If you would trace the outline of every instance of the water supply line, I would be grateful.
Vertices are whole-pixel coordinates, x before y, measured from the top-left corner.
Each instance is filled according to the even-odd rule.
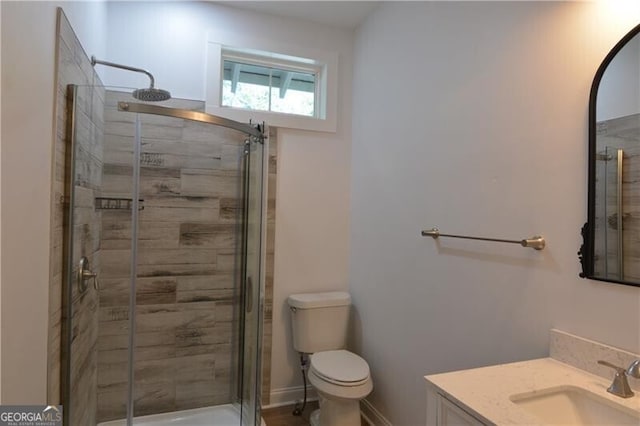
[[[304,411],[306,407],[307,399],[307,388],[306,375],[305,373],[308,361],[308,357],[304,353],[300,352],[300,366],[303,380],[304,394],[303,401],[301,405],[298,401],[295,406],[292,415],[297,416],[301,416]]]

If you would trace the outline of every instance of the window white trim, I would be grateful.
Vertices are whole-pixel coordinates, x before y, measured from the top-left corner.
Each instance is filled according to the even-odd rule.
[[[227,34],[217,31],[210,31],[208,35],[207,48],[207,62],[205,83],[206,103],[206,112],[241,122],[265,122],[272,126],[315,131],[336,132],[337,126],[338,66],[338,53],[304,48],[297,46],[289,46],[266,40],[252,39],[246,36],[240,37],[236,34]],[[222,93],[223,61],[223,51],[228,52],[238,51],[244,56],[253,55],[277,65],[280,61],[285,67],[291,67],[291,62],[301,62],[300,58],[313,58],[306,60],[305,64],[320,70],[317,86],[321,93],[316,93],[318,112],[317,117],[307,117],[289,114],[263,111],[247,110],[221,106]]]

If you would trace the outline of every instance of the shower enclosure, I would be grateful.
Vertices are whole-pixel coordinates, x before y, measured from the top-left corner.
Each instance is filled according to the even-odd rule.
[[[203,113],[203,102],[177,99],[158,104],[142,103],[131,96],[131,89],[106,89],[101,86],[69,86],[67,138],[72,142],[68,151],[66,181],[69,209],[65,222],[65,277],[63,287],[63,339],[62,392],[66,425],[80,426],[105,425],[260,425],[259,385],[262,302],[263,175],[265,144],[264,127],[244,124]]]

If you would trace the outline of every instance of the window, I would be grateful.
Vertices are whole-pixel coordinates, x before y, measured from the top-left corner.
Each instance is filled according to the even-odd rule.
[[[338,53],[314,49],[307,49],[300,46],[282,45],[264,38],[254,39],[212,30],[208,36],[206,82],[206,112],[238,121],[265,122],[270,125],[279,127],[328,132],[336,132],[338,111],[337,96]]]
[[[310,69],[277,68],[240,59],[228,59],[223,57],[222,106],[255,110],[277,112],[312,117],[316,117],[316,85],[318,70]]]

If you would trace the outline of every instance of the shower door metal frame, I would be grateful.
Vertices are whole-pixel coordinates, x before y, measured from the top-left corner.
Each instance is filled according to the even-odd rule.
[[[77,92],[77,85],[68,85],[67,90],[67,113],[66,140],[70,142],[65,152],[65,162],[69,165],[69,169],[65,176],[65,188],[67,188],[68,194],[64,201],[68,203],[64,211],[64,222],[67,228],[63,234],[63,250],[64,254],[63,271],[62,299],[63,313],[61,320],[61,339],[60,346],[61,354],[60,389],[61,403],[63,407],[63,426],[70,426],[71,410],[71,345],[73,330],[73,308],[72,304],[73,292],[73,249],[75,190],[76,154],[75,156],[76,146],[75,136],[76,130],[76,117],[75,108]]]
[[[61,394],[64,404],[70,407],[71,401],[71,341],[73,322],[72,290],[73,282],[73,217],[75,185],[75,152],[76,148],[75,121],[75,105],[77,101],[77,85],[69,85],[67,100],[69,115],[67,119],[67,139],[69,143],[67,150],[67,159],[70,172],[66,179],[65,186],[68,192],[68,205],[65,212],[68,228],[64,235],[64,247],[65,259],[63,267],[63,299],[66,303],[65,309],[66,319],[64,323],[61,338],[61,351],[63,362],[61,366]],[[257,125],[247,124],[202,112],[134,102],[118,102],[118,111],[164,116],[211,124],[239,131],[251,137],[254,142],[264,143],[266,137],[264,132],[265,124]],[[262,317],[263,301],[263,268],[261,267],[258,285],[260,289],[257,305],[260,317]],[[263,264],[264,229],[262,227],[260,244],[261,262]],[[69,426],[71,410],[67,407],[63,422],[65,426]],[[256,360],[258,373],[261,369],[261,345],[259,345],[258,355]],[[255,383],[258,394],[261,387],[261,374],[256,374]],[[257,335],[262,336],[262,321],[258,321]],[[263,183],[261,205],[265,205],[264,176]],[[130,316],[131,322],[135,325],[135,309]],[[127,424],[131,424],[132,410],[130,416],[128,408],[127,419]],[[137,195],[131,210],[137,210]],[[243,292],[246,284],[244,280],[245,270],[242,274],[243,280],[242,284]],[[129,388],[128,400],[133,400],[132,392]],[[130,333],[135,334],[135,328],[131,328]],[[133,377],[129,376],[129,381],[133,383]],[[263,164],[266,161],[263,152]],[[260,404],[259,397],[255,403]],[[135,131],[140,131],[137,125]],[[263,225],[265,218],[261,218]],[[264,208],[262,213],[264,217]]]
[[[264,140],[264,136],[261,130],[250,125],[210,114],[196,111],[147,104],[126,102],[118,102],[118,110],[127,112],[151,114],[183,119],[217,125],[239,131]]]
[[[245,365],[245,353],[247,346],[246,336],[247,322],[247,316],[255,310],[254,314],[259,318],[263,318],[264,312],[264,288],[262,284],[265,280],[264,257],[264,250],[266,238],[266,213],[267,205],[265,183],[267,179],[268,153],[264,138],[249,137],[245,142],[245,146],[243,158],[242,197],[243,201],[242,242],[242,252],[241,281],[242,288],[240,306],[240,316],[239,321],[243,338],[239,340],[238,362],[240,366],[238,378],[237,397],[240,402],[241,420],[245,414],[244,397],[244,380],[247,369]],[[250,202],[252,144],[262,144],[262,155],[260,159],[261,191],[262,196],[258,206],[260,211],[259,240],[259,246],[258,251],[260,255],[257,278],[258,282],[257,302],[253,294],[255,287],[248,273],[249,266],[247,253],[248,253]],[[254,386],[255,384],[255,405],[253,413],[245,413],[254,418],[255,426],[259,426],[261,417],[262,345],[263,321],[259,320],[257,325],[255,347],[256,353]],[[263,134],[269,133],[264,123],[262,127]]]

